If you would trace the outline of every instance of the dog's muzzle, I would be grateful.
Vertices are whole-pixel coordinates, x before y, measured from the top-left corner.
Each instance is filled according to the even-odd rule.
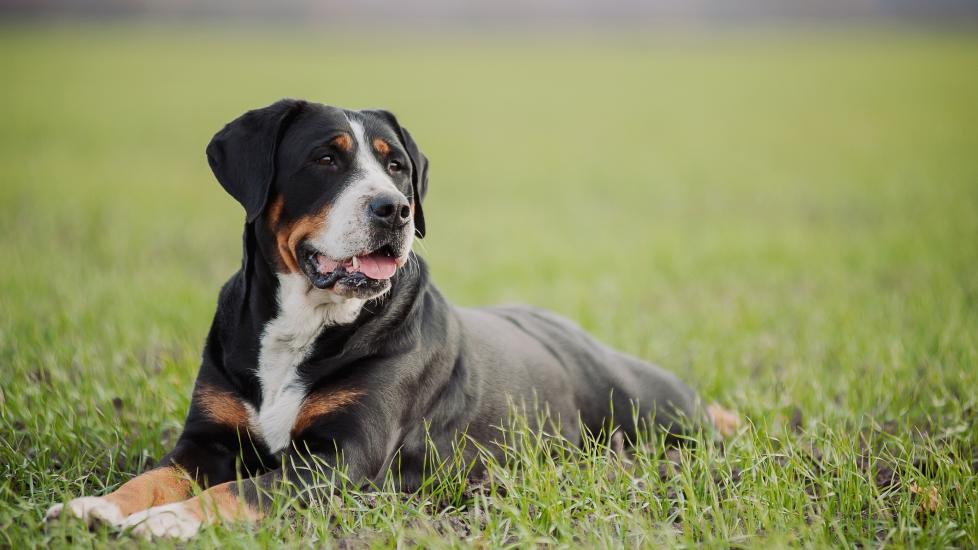
[[[385,244],[372,250],[363,252],[344,259],[333,259],[316,249],[307,241],[300,245],[300,254],[303,270],[312,285],[318,289],[331,290],[338,294],[348,297],[366,298],[375,296],[387,290],[396,271],[406,263],[409,250],[399,250],[395,245]]]

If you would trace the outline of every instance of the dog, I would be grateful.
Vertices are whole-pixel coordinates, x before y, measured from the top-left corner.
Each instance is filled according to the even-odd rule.
[[[426,229],[422,205],[428,189],[428,160],[392,113],[381,110],[354,111],[300,100],[286,99],[241,115],[217,133],[206,148],[208,162],[219,183],[245,210],[242,266],[221,289],[182,435],[157,466],[102,497],[83,497],[50,507],[48,520],[64,515],[127,529],[143,536],[190,538],[204,526],[219,521],[259,521],[268,510],[268,489],[292,490],[304,499],[315,470],[296,466],[313,462],[328,468],[342,465],[350,482],[361,488],[377,487],[394,469],[400,490],[416,490],[425,474],[431,444],[444,458],[461,434],[499,455],[499,429],[518,402],[545,406],[553,422],[533,428],[552,430],[579,445],[585,432],[605,434],[610,422],[630,440],[643,426],[672,435],[707,418],[694,391],[669,372],[598,343],[575,324],[552,313],[529,307],[460,308],[450,305],[432,283],[425,262],[411,253],[414,239],[424,237]],[[480,469],[474,444],[463,451],[475,477]]]

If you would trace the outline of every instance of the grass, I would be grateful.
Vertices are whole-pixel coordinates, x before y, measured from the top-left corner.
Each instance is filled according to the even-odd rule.
[[[463,305],[518,301],[542,305],[576,319],[602,340],[679,372],[709,400],[735,409],[748,421],[738,435],[718,446],[704,442],[694,451],[668,451],[652,442],[624,462],[600,448],[577,449],[516,430],[512,436],[534,442],[493,467],[491,484],[469,488],[446,472],[418,496],[340,494],[322,510],[283,512],[258,526],[209,528],[189,546],[528,546],[966,546],[978,546],[978,38],[971,34],[892,29],[783,32],[411,34],[108,25],[7,25],[0,40],[0,398],[0,546],[132,545],[134,540],[70,523],[41,526],[46,507],[67,497],[102,493],[145,469],[171,445],[179,431],[219,286],[238,265],[241,210],[212,180],[202,152],[219,126],[247,109],[290,95],[352,107],[386,106],[397,112],[433,161],[423,253],[446,296]]]

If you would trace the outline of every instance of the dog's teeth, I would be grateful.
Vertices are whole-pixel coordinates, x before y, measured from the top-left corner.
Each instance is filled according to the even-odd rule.
[[[352,259],[352,266],[354,271],[358,271],[359,269],[359,261],[358,259],[355,255]]]

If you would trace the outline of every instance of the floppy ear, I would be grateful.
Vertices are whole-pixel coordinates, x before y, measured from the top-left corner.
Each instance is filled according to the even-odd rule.
[[[415,230],[419,238],[423,238],[426,232],[425,221],[422,206],[422,202],[427,192],[428,182],[428,159],[420,150],[408,131],[400,125],[393,114],[385,110],[369,110],[364,112],[372,113],[384,119],[392,125],[410,158],[411,164],[412,191],[414,202],[414,222]]]
[[[427,192],[428,182],[428,159],[420,150],[410,134],[406,129],[398,126],[400,136],[413,165],[412,174],[412,183],[415,205],[415,229],[418,234],[419,238],[424,238],[426,231],[425,220],[422,208],[422,202]]]
[[[270,186],[275,174],[275,162],[277,146],[289,121],[306,102],[297,100],[283,99],[267,107],[249,111],[229,123],[212,138],[206,150],[209,165],[221,186],[245,208],[247,222],[253,222],[262,211],[266,202]]]

